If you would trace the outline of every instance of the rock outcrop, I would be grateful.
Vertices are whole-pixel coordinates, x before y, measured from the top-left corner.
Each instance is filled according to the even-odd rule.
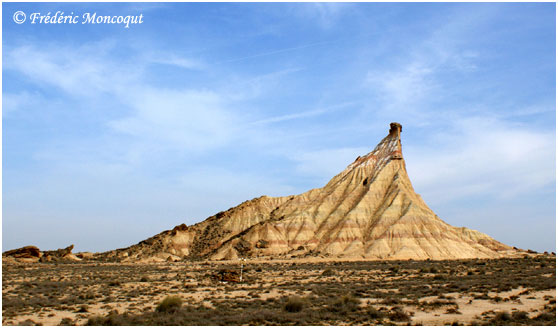
[[[4,257],[23,258],[32,259],[41,257],[41,253],[39,249],[35,246],[26,246],[24,247],[7,251],[2,254],[3,258]]]
[[[72,254],[72,251],[75,245],[71,245],[63,249],[59,249],[50,251],[46,251],[44,252],[42,257],[41,257],[40,261],[45,262],[55,261],[66,260],[70,260],[77,261],[81,260],[81,258],[76,256],[77,255]]]
[[[441,220],[426,204],[414,190],[407,173],[401,145],[401,124],[391,123],[389,133],[372,152],[357,159],[322,188],[314,189],[299,195],[284,197],[259,197],[217,214],[193,226],[181,225],[127,248],[104,253],[103,256],[126,260],[156,259],[164,260],[171,256],[177,259],[185,258],[234,259],[241,257],[293,257],[308,256],[379,259],[434,259],[493,258],[511,255],[515,250],[482,233],[471,229],[454,227]]]
[[[71,245],[63,249],[60,249],[42,252],[40,249],[34,246],[27,246],[17,249],[7,251],[2,254],[3,260],[13,261],[20,262],[35,262],[37,261],[42,262],[61,261],[65,260],[76,261],[82,260],[71,253],[75,245]]]

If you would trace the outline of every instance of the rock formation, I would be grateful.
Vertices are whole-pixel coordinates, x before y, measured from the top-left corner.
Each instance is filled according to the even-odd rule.
[[[35,246],[26,246],[24,247],[7,251],[2,254],[2,255],[6,257],[21,258],[30,258],[28,259],[36,258],[38,259],[41,255],[40,249]]]
[[[37,261],[42,262],[46,262],[68,260],[77,261],[81,259],[72,254],[72,252],[74,245],[71,245],[63,249],[42,252],[40,249],[34,246],[27,246],[17,249],[7,251],[2,254],[3,260],[7,260],[9,261],[14,260],[17,262],[35,262]]]
[[[264,196],[250,200],[192,226],[181,225],[127,248],[104,253],[104,256],[130,261],[149,258],[162,260],[187,258],[234,259],[241,257],[290,257],[310,256],[379,259],[432,259],[493,258],[510,255],[514,250],[484,234],[471,229],[454,227],[441,220],[426,204],[414,190],[408,177],[401,147],[401,124],[391,123],[389,133],[371,153],[357,159],[322,188],[311,190],[299,195],[284,197],[270,197]]]
[[[61,260],[63,259],[68,260],[81,260],[76,255],[72,254],[72,251],[75,245],[71,245],[63,249],[59,249],[51,251],[44,251],[43,255],[40,260],[40,261],[45,262]]]

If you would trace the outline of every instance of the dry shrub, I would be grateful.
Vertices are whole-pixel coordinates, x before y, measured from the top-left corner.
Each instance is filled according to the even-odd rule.
[[[79,313],[83,313],[88,312],[88,306],[86,305],[81,305],[77,311],[75,312]]]
[[[511,316],[508,312],[504,311],[502,312],[500,312],[496,313],[495,317],[490,321],[493,323],[497,323],[510,321],[511,320]]]
[[[162,312],[167,313],[175,312],[182,306],[182,302],[183,302],[181,298],[177,296],[167,296],[162,302],[156,307],[156,311],[158,312]]]
[[[73,319],[65,317],[67,318],[64,318],[60,321],[59,326],[70,326],[74,325]]]
[[[334,312],[339,312],[343,313],[356,311],[360,303],[359,299],[353,296],[349,295],[345,295],[337,299],[334,303],[330,305],[330,310]]]
[[[535,317],[534,319],[539,320],[547,321],[556,320],[556,316],[557,315],[546,312],[544,312]]]
[[[396,307],[392,309],[392,312],[390,312],[389,317],[390,320],[399,322],[406,321],[410,321],[411,319],[410,315],[400,308],[398,307]]]
[[[300,297],[294,296],[288,299],[284,307],[284,309],[288,312],[299,312],[304,308],[306,301]]]
[[[367,311],[366,312],[371,319],[380,319],[384,317],[385,315],[384,313],[371,306],[367,309]]]

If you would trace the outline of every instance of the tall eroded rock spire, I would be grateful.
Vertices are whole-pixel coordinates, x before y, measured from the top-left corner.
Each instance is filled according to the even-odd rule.
[[[195,225],[164,232],[138,244],[122,250],[113,251],[113,255],[133,260],[148,257],[158,257],[232,259],[240,257],[277,257],[308,256],[379,259],[425,259],[494,258],[508,255],[514,252],[511,248],[478,231],[451,226],[440,219],[414,190],[407,173],[401,147],[402,124],[391,122],[389,133],[370,153],[358,158],[344,170],[329,181],[324,187],[308,191],[299,195],[283,197],[259,197],[217,214]]]

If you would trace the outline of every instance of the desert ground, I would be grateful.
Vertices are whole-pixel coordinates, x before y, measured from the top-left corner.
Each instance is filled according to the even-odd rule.
[[[242,282],[238,281],[241,261],[222,261],[178,262],[154,264],[135,264],[90,262],[68,263],[2,263],[2,325],[556,325],[556,260],[554,255],[539,254],[520,258],[437,261],[319,261],[307,259],[284,261],[246,261],[243,267]]]

